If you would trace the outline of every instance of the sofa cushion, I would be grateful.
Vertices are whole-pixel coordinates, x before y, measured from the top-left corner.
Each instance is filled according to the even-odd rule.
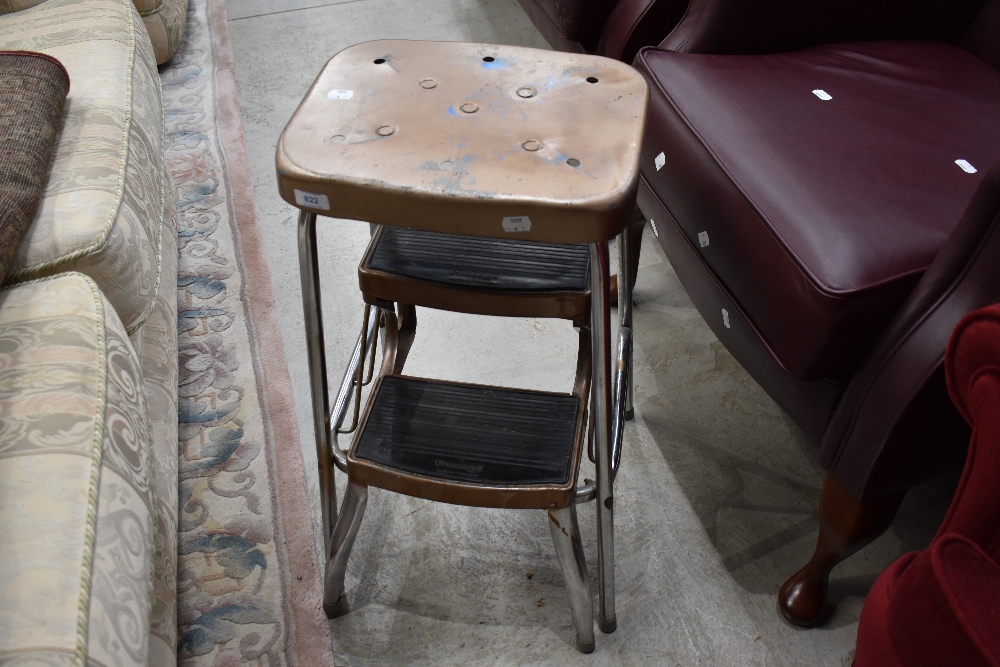
[[[1000,159],[1000,73],[966,51],[938,42],[855,42],[768,56],[722,56],[683,54],[651,49],[641,51],[638,62],[651,84],[650,112],[643,150],[643,178],[741,308],[778,363],[791,374],[806,379],[842,374],[852,368],[915,284],[959,220],[983,174]]]
[[[34,50],[53,56],[66,66],[72,83],[46,192],[35,220],[18,253],[15,266],[6,281],[21,281],[74,269],[90,275],[106,295],[130,332],[136,330],[151,312],[161,274],[161,237],[164,217],[162,139],[163,118],[158,76],[150,44],[129,0],[52,0],[17,13],[0,16],[0,49]]]
[[[147,664],[154,500],[150,484],[149,426],[144,389],[138,361],[120,320],[90,278],[76,272],[5,288],[0,293],[0,498],[0,655],[6,661],[39,664]]]
[[[42,54],[27,52],[0,52],[0,284],[5,276],[16,251],[36,212],[47,178],[50,160],[60,123],[64,101],[69,88],[69,80],[66,71],[58,61]]]

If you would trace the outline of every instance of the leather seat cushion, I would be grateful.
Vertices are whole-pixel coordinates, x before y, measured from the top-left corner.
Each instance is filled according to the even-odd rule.
[[[768,56],[721,56],[643,49],[636,62],[651,84],[650,110],[642,159],[643,178],[712,271],[729,290],[778,363],[791,374],[807,379],[844,374],[851,369],[904,299],[956,225],[983,174],[1000,158],[1000,73],[968,52],[940,42],[897,41],[848,43]],[[955,160],[964,160],[976,173],[965,171]]]

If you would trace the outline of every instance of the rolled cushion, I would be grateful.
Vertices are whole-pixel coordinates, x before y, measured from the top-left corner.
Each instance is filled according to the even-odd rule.
[[[898,41],[847,43],[767,56],[725,56],[677,53],[655,49],[641,50],[637,63],[652,86],[643,154],[642,177],[683,234],[735,300],[778,365],[803,380],[843,375],[855,367],[954,229],[986,170],[1000,160],[1000,73],[970,53],[943,43]]]
[[[38,51],[53,56],[66,66],[72,82],[48,183],[40,208],[19,250],[7,282],[22,281],[66,271],[79,271],[91,276],[111,302],[129,332],[135,331],[152,311],[161,275],[161,237],[166,209],[162,186],[165,176],[162,149],[163,117],[160,85],[151,46],[130,0],[49,0],[40,5],[0,17],[0,49]]]
[[[145,665],[149,654],[149,630],[154,494],[150,482],[149,425],[143,381],[135,352],[118,317],[90,278],[76,272],[5,288],[0,293],[0,516],[0,661],[20,664]]]
[[[33,218],[42,195],[69,85],[68,75],[60,63],[51,57],[31,52],[0,52],[0,283],[2,283],[22,238]]]

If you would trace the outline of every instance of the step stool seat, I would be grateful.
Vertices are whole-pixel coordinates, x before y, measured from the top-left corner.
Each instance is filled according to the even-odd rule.
[[[573,395],[433,380],[403,376],[383,376],[374,389],[348,458],[350,479],[356,482],[431,500],[471,506],[546,509],[572,505],[580,448],[586,433],[585,409],[579,396]]]
[[[502,45],[382,40],[351,46],[329,60],[282,132],[276,152],[280,196],[291,204],[317,214],[390,225],[459,234],[563,243],[594,243],[614,238],[630,222],[638,181],[639,151],[648,93],[644,80],[627,64],[605,58]]]

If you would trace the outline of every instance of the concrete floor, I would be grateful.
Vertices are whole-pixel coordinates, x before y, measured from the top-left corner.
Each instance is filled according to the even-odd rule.
[[[599,636],[592,656],[576,654],[566,595],[543,512],[470,509],[430,503],[373,489],[346,578],[351,612],[331,622],[337,664],[488,664],[849,665],[864,596],[877,574],[897,555],[927,544],[948,503],[951,489],[947,481],[912,492],[891,531],[835,571],[831,594],[840,604],[825,627],[803,631],[785,624],[775,611],[775,594],[782,581],[809,557],[816,537],[815,511],[822,474],[814,447],[717,342],[690,302],[648,229],[635,296],[636,418],[626,426],[623,468],[616,487],[618,631]],[[318,498],[297,259],[296,214],[276,193],[273,156],[278,135],[328,57],[352,43],[381,38],[452,40],[547,46],[514,0],[352,0],[324,3],[312,0],[228,0],[229,24],[256,198],[293,385],[311,498]],[[562,321],[476,318],[420,309],[417,341],[406,368],[409,374],[564,391],[571,386],[576,344],[573,329]],[[355,267],[367,243],[368,226],[359,222],[330,221],[320,231],[330,383],[338,383],[360,325],[361,307]],[[592,506],[582,506],[580,516],[591,573],[595,575],[596,531]]]

